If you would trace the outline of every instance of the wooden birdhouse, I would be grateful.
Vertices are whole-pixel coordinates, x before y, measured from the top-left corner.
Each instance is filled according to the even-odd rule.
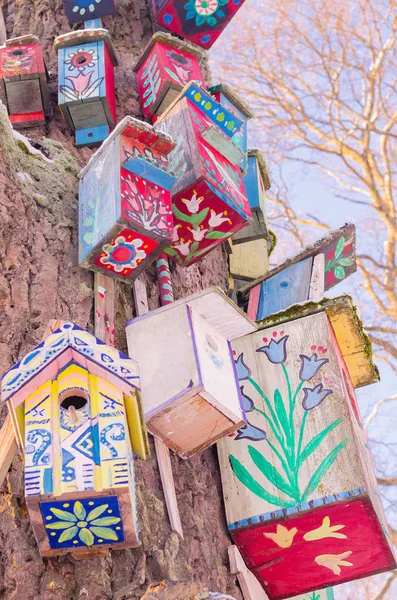
[[[229,273],[233,278],[243,282],[251,281],[265,274],[268,270],[269,262],[267,244],[267,239],[260,238],[245,242],[235,244],[233,238],[230,241],[229,266]]]
[[[359,320],[348,296],[318,304],[300,305],[294,316],[292,307],[283,314],[273,315],[259,325],[258,331],[233,341],[232,345],[247,422],[234,436],[220,440],[218,451],[229,532],[248,566],[262,584],[270,600],[278,600],[393,569],[396,565],[367,442],[362,426],[352,378],[357,358],[367,365],[367,371],[373,371],[371,354]],[[358,336],[362,345],[355,343]]]
[[[12,125],[16,129],[44,124],[46,118],[49,114],[49,103],[47,87],[47,73],[43,58],[42,48],[37,37],[33,35],[27,35],[7,40],[4,46],[0,47],[0,99],[7,108]]]
[[[155,23],[159,26],[206,49],[210,48],[246,0],[150,0],[152,17]]]
[[[204,450],[216,441],[244,424],[244,413],[241,407],[240,396],[229,340],[244,333],[253,331],[255,327],[244,314],[217,288],[211,288],[186,299],[173,303],[134,319],[127,324],[127,337],[129,353],[136,356],[150,348],[150,360],[143,361],[140,370],[144,413],[148,430],[182,458],[187,458]]]
[[[290,305],[311,300],[320,300],[325,292],[349,276],[357,270],[355,251],[355,227],[351,224],[347,224],[341,228],[333,231],[315,243],[307,247],[295,256],[239,290],[239,305],[244,307],[248,304],[247,313],[253,320],[261,320],[269,315],[287,309]]]
[[[99,19],[105,16],[111,15],[116,12],[116,7],[115,0],[62,0],[64,9],[69,22],[70,23],[76,23]]]
[[[200,66],[200,62],[205,55],[205,51],[192,44],[168,34],[161,32],[157,32],[153,36],[138,60],[134,68],[136,74],[138,89],[141,99],[144,116],[150,119],[161,114],[175,99],[186,84],[193,80],[198,81],[204,85],[204,78]]]
[[[151,125],[126,116],[93,156],[80,175],[79,198],[79,258],[80,266],[126,281],[136,278],[163,250],[172,241],[173,225],[170,190],[175,179],[175,174],[169,167],[168,154],[176,145],[168,135],[158,132]]]
[[[118,64],[109,33],[104,29],[84,29],[61,35],[55,39],[54,46],[58,52],[58,102],[60,109],[72,132],[75,132],[76,146],[93,146],[105,140],[116,123],[114,68]]]
[[[75,557],[80,558],[101,552],[110,547],[114,549],[137,547],[139,543],[138,535],[133,452],[144,459],[147,452],[147,441],[139,403],[139,376],[137,363],[114,348],[107,345],[72,323],[66,322],[7,372],[2,378],[2,399],[7,402],[25,458],[25,492],[28,511],[41,554],[47,557],[72,552]]]
[[[255,116],[247,104],[227,85],[223,84],[219,84],[210,88],[208,90],[219,103],[220,105],[224,107],[242,121],[243,124],[237,132],[233,135],[232,141],[240,148],[243,153],[243,158],[239,166],[244,174],[247,172],[248,166],[248,157],[247,153],[248,149],[248,121]]]
[[[172,189],[174,224],[173,245],[165,251],[180,264],[188,266],[199,260],[211,250],[223,242],[247,223],[251,221],[251,215],[239,166],[243,152],[230,140],[243,123],[223,107],[209,94],[193,82],[186,86],[174,103],[163,113],[156,123],[156,127],[172,136],[178,143],[172,157],[173,164],[177,165],[181,174]]]

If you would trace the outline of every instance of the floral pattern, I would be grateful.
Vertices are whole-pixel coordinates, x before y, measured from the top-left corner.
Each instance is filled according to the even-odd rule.
[[[87,48],[82,47],[76,50],[72,49],[65,61],[65,65],[68,65],[67,72],[73,72],[78,74],[65,76],[65,80],[69,81],[69,85],[65,83],[60,85],[60,93],[70,100],[82,100],[91,97],[104,80],[104,77],[99,77],[92,79],[95,72],[98,61],[98,56],[94,49],[87,47]]]
[[[105,244],[103,247],[104,256],[101,256],[100,261],[102,265],[111,265],[113,269],[116,273],[121,273],[125,269],[135,269],[141,261],[145,259],[147,255],[146,252],[142,247],[144,244],[143,240],[138,238],[131,241],[128,241],[125,236],[121,235],[116,238],[111,244]]]
[[[325,248],[325,256],[326,260],[325,265],[325,287],[328,289],[345,278],[355,270],[355,262],[353,258],[354,253],[353,244],[348,241],[344,236],[341,236],[334,247]]]
[[[101,0],[95,0],[95,3],[91,0],[74,0],[75,4],[72,10],[74,13],[78,13],[81,17],[92,17],[93,13],[95,12],[96,4],[100,4]]]
[[[186,85],[190,81],[190,76],[193,70],[192,65],[192,60],[186,55],[179,52],[175,50],[171,49],[166,52],[167,56],[170,60],[170,65],[173,67],[174,71],[165,66],[165,71],[170,75],[172,79],[182,86]]]
[[[199,27],[203,25],[207,25],[213,27],[217,25],[220,19],[224,19],[226,15],[223,9],[220,7],[228,5],[228,0],[190,0],[185,5],[185,9],[187,10],[186,17],[187,20],[195,19],[195,25]]]

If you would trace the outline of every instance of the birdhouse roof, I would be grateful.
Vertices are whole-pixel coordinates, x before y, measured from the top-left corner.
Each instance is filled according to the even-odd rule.
[[[296,304],[283,311],[271,315],[256,323],[259,330],[278,325],[321,312],[326,312],[330,322],[350,375],[354,388],[362,387],[379,381],[379,372],[373,360],[372,345],[364,329],[352,299],[349,295],[344,295],[331,299],[325,299],[319,302],[308,302]]]
[[[268,167],[266,162],[262,151],[258,149],[248,149],[248,158],[252,157],[256,158],[265,189],[267,190],[270,189],[271,185],[270,177]]]
[[[97,29],[85,29],[74,31],[58,36],[54,41],[54,46],[56,50],[62,48],[94,42],[103,41],[108,49],[109,55],[114,66],[118,66],[118,61],[111,39],[110,35],[107,30],[101,28]]]
[[[355,250],[355,226],[349,223],[336,230],[332,231],[326,236],[314,243],[305,247],[301,252],[286,261],[259,278],[255,279],[245,286],[241,287],[238,292],[239,298],[243,299],[250,290],[278,273],[299,262],[305,259],[322,253],[326,254],[333,244],[338,241],[343,237],[347,246],[351,246],[349,257],[351,263],[350,273],[355,272],[357,268]],[[325,285],[325,290],[329,289],[339,281],[336,281],[328,285]]]
[[[195,57],[200,61],[207,55],[207,52],[195,45],[184,40],[179,39],[168,33],[162,32],[156,32],[145,47],[133,69],[136,72],[143,63],[156,43],[162,43],[168,46],[187,53]]]
[[[221,93],[245,116],[249,119],[256,117],[254,113],[250,108],[246,102],[241,99],[231,87],[225,84],[218,84],[207,89],[212,94]]]
[[[256,326],[248,317],[222,290],[214,286],[198,293],[165,306],[128,321],[127,327],[139,320],[145,319],[149,319],[153,316],[170,310],[183,304],[188,305],[194,310],[213,327],[227,339],[231,341],[236,338],[243,336],[256,330]]]
[[[15,38],[12,38],[5,41],[4,46],[7,47],[11,47],[23,45],[33,45],[40,44],[39,38],[36,36],[32,34],[29,34]]]
[[[138,366],[137,362],[113,347],[108,346],[91,334],[71,322],[66,322],[26,355],[8,371],[2,376],[2,397],[3,401],[11,399],[14,406],[20,404],[35,389],[47,381],[56,377],[60,369],[73,361],[85,367],[89,372],[102,377],[127,393],[134,387],[139,389],[140,383]]]

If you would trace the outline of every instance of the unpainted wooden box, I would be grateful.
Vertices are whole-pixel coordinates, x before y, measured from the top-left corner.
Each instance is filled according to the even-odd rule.
[[[242,5],[243,5],[245,0],[208,0],[204,1],[190,0],[150,0],[151,6],[152,17],[155,23],[171,32],[200,46],[207,49],[211,47]]]
[[[126,281],[134,279],[171,243],[173,234],[173,222],[170,190],[175,180],[175,174],[169,167],[168,154],[176,145],[170,137],[157,131],[151,125],[126,116],[94,155],[80,175],[79,196],[79,262],[81,266]]]
[[[77,146],[93,146],[102,142],[108,135],[110,130],[116,124],[116,114],[114,72],[117,61],[109,33],[104,29],[85,29],[68,33],[55,38],[54,46],[58,53],[58,103],[61,111],[71,130],[75,133]]]
[[[179,301],[134,319],[127,324],[127,337],[129,353],[134,356],[145,356],[147,360],[141,360],[140,373],[141,377],[143,409],[148,430],[184,459],[201,452],[216,441],[244,424],[244,415],[240,401],[240,393],[228,338],[245,331],[252,331],[254,327],[239,309],[219,290],[211,289],[183,301]]]
[[[229,532],[240,550],[248,567],[257,577],[271,600],[279,600],[395,568],[396,564],[367,442],[362,428],[359,410],[350,375],[325,310],[307,316],[272,325],[233,341],[236,367],[243,397],[243,406],[247,413],[247,424],[238,430],[236,436],[223,439],[218,445],[218,451]]]
[[[234,278],[243,281],[250,281],[259,277],[267,272],[269,264],[267,245],[267,240],[262,238],[250,240],[243,243],[235,244],[232,241],[231,250],[229,257],[229,273]]]
[[[21,128],[44,124],[49,112],[49,103],[47,85],[47,74],[41,46],[37,37],[32,35],[26,35],[21,37],[7,40],[4,46],[0,48],[0,99],[7,108],[11,122],[14,128]]]
[[[66,322],[4,375],[2,381],[2,399],[7,402],[23,448],[25,460],[25,496],[31,522],[42,556],[50,557],[71,552],[78,559],[102,553],[108,548],[119,549],[139,546],[133,453],[145,459],[148,449],[147,437],[140,407],[139,391],[140,387],[137,363],[73,324]]]
[[[223,107],[210,95],[193,82],[186,86],[174,103],[163,113],[156,123],[156,127],[174,137],[178,145],[171,157],[180,174],[172,190],[172,196],[174,220],[174,234],[172,246],[165,251],[179,264],[186,266],[191,265],[251,221],[251,214],[239,165],[243,154],[232,141],[232,137],[243,123]]]
[[[166,33],[158,32],[153,35],[134,67],[144,115],[148,118],[161,115],[175,99],[186,84],[193,80],[205,84],[200,65],[200,61],[204,58],[205,52],[196,46]]]

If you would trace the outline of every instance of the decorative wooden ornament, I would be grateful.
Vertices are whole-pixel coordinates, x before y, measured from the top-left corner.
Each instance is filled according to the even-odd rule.
[[[19,438],[23,443],[25,458],[25,494],[32,525],[42,556],[53,556],[71,552],[79,559],[100,552],[107,548],[129,548],[139,546],[137,522],[133,452],[144,459],[149,449],[139,403],[139,376],[137,363],[70,322],[66,322],[7,372],[2,379],[2,399],[7,402]]]
[[[140,369],[145,418],[148,430],[182,458],[187,458],[204,450],[216,441],[244,424],[244,413],[241,408],[240,397],[229,340],[254,330],[255,326],[248,319],[218,288],[211,288],[186,299],[177,301],[130,321],[127,325],[127,338],[130,355],[142,355],[150,346],[150,360],[144,361]]]
[[[84,29],[61,35],[55,39],[54,46],[58,52],[58,75],[59,79],[58,98],[59,107],[75,136],[76,146],[94,146],[106,139],[111,128],[115,125],[116,119],[114,68],[118,64],[109,33],[104,29]]]
[[[228,238],[252,219],[239,166],[243,154],[230,139],[243,123],[223,107],[209,94],[193,82],[186,86],[178,98],[161,116],[155,124],[159,129],[172,135],[177,142],[177,146],[172,156],[172,162],[177,165],[181,173],[172,190],[172,195],[174,222],[174,234],[172,246],[164,251],[181,265],[191,265]],[[217,141],[222,138],[222,153]]]
[[[126,116],[93,156],[80,175],[79,198],[80,209],[79,224],[79,258],[80,266],[126,281],[136,278],[148,265],[152,263],[172,240],[173,226],[170,191],[176,175],[170,170],[167,156],[176,145],[168,135],[156,131],[151,125]]]
[[[186,84],[193,80],[198,81],[204,85],[204,77],[201,71],[200,62],[206,53],[196,46],[173,36],[162,32],[157,32],[153,36],[138,60],[134,68],[137,79],[138,89],[141,99],[144,116],[150,119],[155,115],[160,115],[175,99]]]
[[[0,47],[0,99],[7,108],[12,125],[16,129],[38,125],[45,123],[45,119],[49,114],[49,103],[47,85],[47,73],[43,58],[42,48],[37,37],[32,34],[7,40],[4,46]]]
[[[220,104],[237,117],[244,123],[239,130],[234,135],[232,139],[238,148],[240,148],[244,156],[239,166],[244,174],[247,172],[248,166],[247,146],[248,142],[248,121],[255,116],[247,104],[227,85],[223,84],[219,84],[210,88],[208,90]]]
[[[286,309],[291,305],[311,299],[317,300],[321,298],[313,297],[313,277],[320,277],[322,290],[327,290],[354,273],[357,269],[355,253],[355,227],[351,224],[346,224],[342,228],[333,231],[323,238],[303,250],[297,255],[239,290],[239,304],[244,306],[248,302],[248,315],[255,320],[261,320],[269,315]],[[322,260],[321,273],[317,273],[315,259],[321,256]]]
[[[116,11],[116,7],[115,0],[62,0],[64,9],[69,22],[70,23],[77,23],[104,17],[105,16],[114,14]]]
[[[243,4],[245,0],[151,0],[152,17],[155,23],[177,35],[190,41],[204,48],[210,48]]]
[[[233,341],[232,345],[243,399],[243,406],[247,413],[247,424],[239,429],[234,439],[227,437],[218,444],[218,450],[229,532],[248,566],[262,584],[270,600],[279,600],[395,568],[395,562],[367,442],[361,426],[358,406],[349,372],[326,310],[317,306],[311,315],[293,317],[290,308],[288,320],[279,325],[275,314],[271,327],[260,327],[258,331]]]

